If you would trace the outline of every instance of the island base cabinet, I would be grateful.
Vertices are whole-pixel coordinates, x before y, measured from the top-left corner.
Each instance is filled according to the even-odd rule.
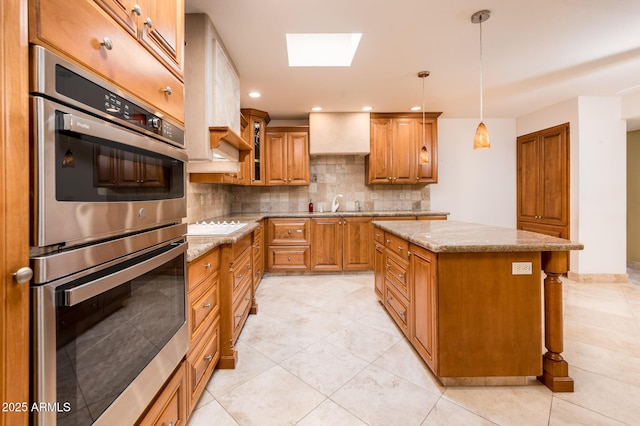
[[[440,377],[538,376],[542,371],[542,290],[540,253],[512,252],[508,253],[439,253],[437,263],[437,353],[438,358],[435,373]],[[532,273],[527,275],[514,275],[512,268],[514,262],[530,262]]]

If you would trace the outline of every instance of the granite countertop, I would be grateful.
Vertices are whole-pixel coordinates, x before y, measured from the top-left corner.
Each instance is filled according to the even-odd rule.
[[[453,221],[374,221],[374,225],[397,236],[435,253],[476,252],[557,251],[581,250],[585,247],[581,243],[532,232],[500,227]]]
[[[223,244],[233,244],[248,234],[254,231],[258,226],[258,221],[269,218],[302,218],[325,217],[382,217],[405,216],[448,216],[449,212],[418,211],[339,211],[334,213],[330,212],[316,212],[312,213],[304,212],[282,212],[244,213],[233,213],[223,216],[215,217],[206,219],[207,222],[228,221],[245,222],[248,224],[232,234],[224,235],[202,236],[187,236],[187,240],[189,244],[187,255],[187,263],[211,250]]]

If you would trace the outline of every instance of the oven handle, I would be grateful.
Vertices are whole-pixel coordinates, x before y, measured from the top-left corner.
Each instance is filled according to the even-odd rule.
[[[144,149],[148,151],[160,154],[183,162],[187,162],[187,155],[183,150],[164,143],[159,143],[149,138],[115,126],[104,120],[82,117],[66,112],[63,116],[63,130],[70,131],[79,134],[122,143],[130,146]]]
[[[177,246],[157,256],[109,275],[97,279],[88,283],[69,289],[64,290],[63,299],[63,305],[68,307],[73,306],[114,288],[126,282],[142,275],[166,263],[181,254],[187,251],[187,243],[172,243]]]

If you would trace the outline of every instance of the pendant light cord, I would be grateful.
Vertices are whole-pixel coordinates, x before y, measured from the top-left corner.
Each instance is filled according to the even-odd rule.
[[[483,122],[483,54],[482,31],[482,19],[479,23],[480,33],[480,88],[480,122]]]
[[[426,148],[425,139],[425,78],[427,77],[422,77],[422,142],[423,142],[422,146]]]

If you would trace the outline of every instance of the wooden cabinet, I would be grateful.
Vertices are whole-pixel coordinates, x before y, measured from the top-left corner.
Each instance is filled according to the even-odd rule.
[[[569,239],[569,123],[521,136],[517,138],[517,206],[518,228]]]
[[[277,127],[267,128],[266,135],[265,158],[265,184],[270,186],[283,185],[309,185],[310,181],[309,156],[309,137],[308,126],[299,126],[297,127]]]
[[[311,218],[311,271],[340,271],[345,270],[349,271],[368,270],[372,269],[372,232],[371,217],[357,217],[351,218],[337,217]]]
[[[219,368],[235,368],[238,354],[235,348],[235,344],[251,310],[253,299],[252,288],[253,284],[252,263],[252,234],[248,234],[234,243],[222,245],[220,249],[220,305],[221,309],[220,328],[221,354]]]
[[[437,118],[439,113],[426,113],[423,125],[422,114],[379,113],[371,114],[370,125],[371,150],[368,160],[368,184],[402,184],[433,183],[437,182]],[[426,164],[418,164],[419,153],[423,143],[428,149],[430,158],[430,162]]]
[[[436,283],[437,269],[436,271],[437,260],[435,254],[412,244],[410,248],[410,269],[409,276],[412,281],[411,285],[412,293],[411,298],[413,305],[413,320],[410,340],[414,347],[433,371],[437,369],[435,356],[436,352],[437,290]]]
[[[252,145],[253,149],[247,153],[241,160],[241,169],[240,173],[244,179],[240,183],[245,185],[260,186],[265,185],[265,165],[266,127],[270,120],[269,114],[263,111],[245,108],[241,110],[241,114],[247,122],[242,134],[243,139]]]
[[[310,271],[310,220],[304,218],[298,219],[274,218],[267,221],[267,238],[268,242],[267,253],[267,271]]]
[[[179,77],[182,77],[183,63],[184,27],[184,0],[165,0],[161,1],[155,0],[93,0],[100,6],[127,31],[140,40],[143,45]]]
[[[315,218],[311,219],[311,267],[312,271],[341,271],[343,267],[343,218],[327,217],[325,218]]]
[[[157,22],[155,37],[162,37],[166,44],[175,47],[173,60],[164,50],[152,48],[145,34],[147,30],[139,31],[140,20],[128,0],[83,0],[71,2],[61,0],[45,1],[30,0],[29,5],[29,42],[41,45],[76,62],[149,105],[169,115],[180,123],[184,123],[184,92],[182,72],[183,21],[184,17],[182,0],[162,2],[149,2],[153,7],[149,8],[146,2],[140,5],[141,9],[152,10]]]
[[[383,294],[382,302],[391,317],[434,373],[443,381],[450,378],[517,376],[540,376],[542,369],[542,331],[541,252],[489,252],[478,253],[452,252],[434,253],[375,227],[374,240],[376,247],[375,287],[376,295]],[[532,265],[532,275],[512,275],[513,262],[526,262]],[[384,258],[384,267],[379,263]]]
[[[220,249],[215,248],[189,263],[188,270],[187,296],[188,302],[189,347],[186,358],[186,383],[188,406],[189,413],[194,409],[220,358],[220,337],[219,328],[221,311],[220,307],[219,284]]]
[[[252,313],[256,314],[257,306],[255,302],[255,294],[263,276],[265,268],[264,245],[264,222],[260,220],[258,228],[253,232],[252,249],[253,280],[253,285],[254,305],[252,309]]]
[[[156,398],[145,414],[136,423],[136,425],[143,426],[163,426],[167,425],[182,426],[186,425],[189,414],[187,399],[187,382],[186,363],[182,362]]]

